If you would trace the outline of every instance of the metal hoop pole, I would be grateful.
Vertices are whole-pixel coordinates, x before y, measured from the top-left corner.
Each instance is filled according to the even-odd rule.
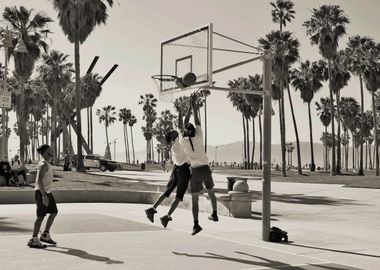
[[[264,92],[263,105],[263,120],[264,124],[263,133],[263,151],[262,194],[262,240],[266,241],[270,241],[270,229],[271,223],[270,219],[271,213],[271,138],[272,104],[271,98],[272,94],[272,81],[272,56],[271,52],[267,50],[264,54],[263,59],[263,88]]]

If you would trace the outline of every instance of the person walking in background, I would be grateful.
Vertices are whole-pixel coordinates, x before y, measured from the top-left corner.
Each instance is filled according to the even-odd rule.
[[[63,170],[66,171],[70,171],[71,169],[70,170],[71,159],[70,155],[69,150],[66,150],[64,158],[64,163]]]
[[[166,228],[169,221],[173,220],[172,219],[171,215],[183,199],[188,187],[190,176],[190,164],[188,159],[182,147],[179,142],[179,132],[175,130],[171,130],[165,134],[165,138],[168,145],[171,145],[172,155],[174,162],[174,166],[169,180],[167,185],[166,190],[157,200],[154,205],[150,208],[145,210],[146,215],[148,219],[152,222],[154,222],[154,216],[157,212],[156,208],[164,201],[164,199],[168,198],[175,188],[177,188],[176,197],[171,206],[168,212],[168,214],[160,218],[162,225]],[[178,116],[179,122],[178,128],[181,129],[183,125],[182,122],[182,116],[180,115]]]
[[[26,173],[27,171],[25,166],[23,162],[20,160],[18,155],[15,155],[12,161],[11,162],[11,173],[13,178],[16,183],[16,185],[19,185],[19,179],[18,175],[22,175],[23,177],[23,184],[26,185],[27,176]]]
[[[35,190],[34,195],[37,208],[36,212],[37,216],[34,224],[34,228],[32,238],[29,240],[27,245],[32,248],[46,248],[47,246],[40,241],[55,245],[57,243],[50,237],[50,229],[56,216],[58,211],[55,199],[52,193],[53,175],[53,169],[50,162],[53,157],[53,152],[50,146],[46,144],[44,144],[37,149],[38,153],[42,156],[42,160],[41,160],[38,165],[35,186]],[[47,213],[50,214],[46,223],[46,228],[38,240],[38,234],[40,230],[42,222]]]
[[[190,161],[192,173],[190,180],[190,191],[192,195],[192,210],[194,222],[192,236],[200,232],[202,228],[199,224],[199,196],[203,189],[204,184],[211,200],[213,212],[209,218],[211,220],[218,221],[217,210],[217,203],[215,193],[213,188],[214,184],[208,158],[205,153],[204,144],[203,133],[198,115],[198,108],[196,104],[196,95],[192,94],[191,99],[191,104],[185,120],[185,124],[183,132],[183,136],[180,142],[186,154]],[[189,122],[192,109],[193,111],[195,127]]]

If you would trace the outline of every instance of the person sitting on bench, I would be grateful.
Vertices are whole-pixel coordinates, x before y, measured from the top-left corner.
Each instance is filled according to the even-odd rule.
[[[21,160],[20,160],[18,155],[15,155],[13,160],[11,162],[11,173],[17,185],[19,184],[19,180],[18,175],[22,175],[24,179],[24,185],[26,185],[27,178],[26,174],[26,170],[25,166]]]
[[[2,176],[4,177],[6,181],[6,185],[8,186],[9,185],[9,181],[11,177],[11,170],[10,165],[8,161],[7,157],[4,156],[2,160],[0,162],[0,176]],[[12,180],[11,181],[14,185],[14,181]]]

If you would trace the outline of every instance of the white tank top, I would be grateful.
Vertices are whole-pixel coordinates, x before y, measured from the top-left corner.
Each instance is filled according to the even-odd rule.
[[[42,179],[42,183],[45,191],[46,193],[50,193],[52,192],[53,174],[53,170],[51,165],[44,159],[40,161],[38,165],[38,169],[36,177],[35,186],[35,190],[40,190],[40,187],[38,182],[40,170],[43,164],[47,164],[48,168]]]

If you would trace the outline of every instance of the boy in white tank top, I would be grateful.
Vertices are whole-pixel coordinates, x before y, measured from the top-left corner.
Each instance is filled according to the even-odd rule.
[[[29,241],[27,245],[32,248],[46,248],[47,246],[40,241],[55,245],[57,243],[51,239],[49,231],[58,212],[57,206],[54,197],[52,193],[53,175],[53,170],[50,161],[53,156],[53,151],[49,145],[46,144],[41,146],[37,149],[38,153],[42,156],[42,160],[39,162],[35,185],[35,190],[34,195],[37,208],[36,215],[37,213],[37,218],[34,224],[34,228],[32,237]],[[38,240],[38,234],[40,230],[42,222],[47,213],[50,214],[46,223],[46,228]]]

